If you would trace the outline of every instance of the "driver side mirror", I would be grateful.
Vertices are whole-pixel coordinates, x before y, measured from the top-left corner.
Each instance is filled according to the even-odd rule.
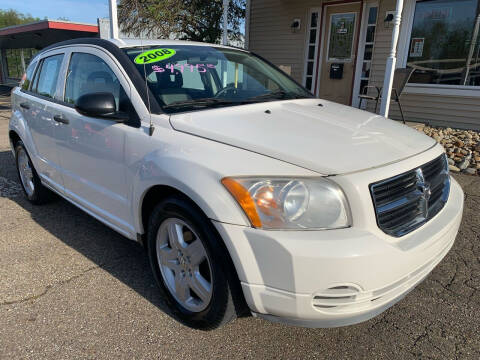
[[[121,112],[116,112],[116,103],[113,94],[106,92],[99,92],[97,93],[90,93],[80,96],[77,100],[75,104],[75,108],[80,114],[91,117],[97,117],[109,119],[118,122],[123,122],[128,120],[128,114]]]

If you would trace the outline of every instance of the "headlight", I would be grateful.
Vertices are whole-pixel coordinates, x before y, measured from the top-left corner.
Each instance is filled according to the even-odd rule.
[[[306,179],[264,178],[232,178],[228,177],[223,179],[222,183],[234,197],[247,216],[254,227],[266,229],[329,229],[342,228],[350,226],[350,211],[343,192],[338,185],[324,178]]]

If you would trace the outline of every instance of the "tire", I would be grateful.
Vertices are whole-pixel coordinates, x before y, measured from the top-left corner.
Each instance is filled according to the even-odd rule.
[[[17,172],[24,194],[30,202],[36,205],[44,204],[51,201],[53,197],[53,193],[43,185],[33,165],[26,149],[22,141],[18,141],[15,145],[15,157]]]
[[[238,295],[239,283],[222,241],[210,222],[189,200],[179,196],[172,196],[165,199],[155,207],[149,219],[147,235],[147,251],[155,279],[164,295],[168,306],[176,318],[189,327],[204,330],[210,330],[223,326],[237,317],[236,304],[238,304]],[[200,265],[196,264],[201,257],[205,258]],[[207,285],[200,287],[198,283]],[[210,295],[206,293],[210,287]],[[192,246],[189,251],[187,246]]]

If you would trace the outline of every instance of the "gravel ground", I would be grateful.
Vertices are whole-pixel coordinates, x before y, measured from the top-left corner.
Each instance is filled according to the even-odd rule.
[[[471,175],[480,175],[480,132],[469,130],[464,130],[426,126],[422,124],[413,126],[418,130],[421,131],[430,136],[443,145],[446,150],[449,160],[449,165],[451,172],[458,173],[460,172]]]
[[[477,177],[460,175],[456,177],[466,192],[466,205],[462,226],[453,249],[429,277],[397,305],[374,319],[358,325],[334,329],[308,329],[285,326],[250,317],[240,319],[219,330],[211,332],[195,331],[185,327],[171,317],[157,291],[143,251],[139,246],[125,239],[63,200],[41,207],[32,206],[24,198],[19,188],[12,156],[8,149],[7,128],[8,112],[0,110],[0,359],[36,359],[51,358],[74,359],[196,359],[202,358],[223,359],[279,358],[374,359],[480,359],[480,353],[480,194],[480,182]]]

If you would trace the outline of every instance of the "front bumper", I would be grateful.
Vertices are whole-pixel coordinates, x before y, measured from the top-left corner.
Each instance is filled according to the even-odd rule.
[[[348,325],[367,320],[379,314],[400,300],[430,273],[449,251],[453,244],[461,221],[463,209],[463,193],[457,182],[452,178],[450,197],[443,210],[427,223],[408,235],[395,240],[380,232],[356,228],[322,231],[266,231],[240,226],[214,222],[225,241],[236,267],[246,300],[254,315],[295,325],[313,327],[332,327]]]

